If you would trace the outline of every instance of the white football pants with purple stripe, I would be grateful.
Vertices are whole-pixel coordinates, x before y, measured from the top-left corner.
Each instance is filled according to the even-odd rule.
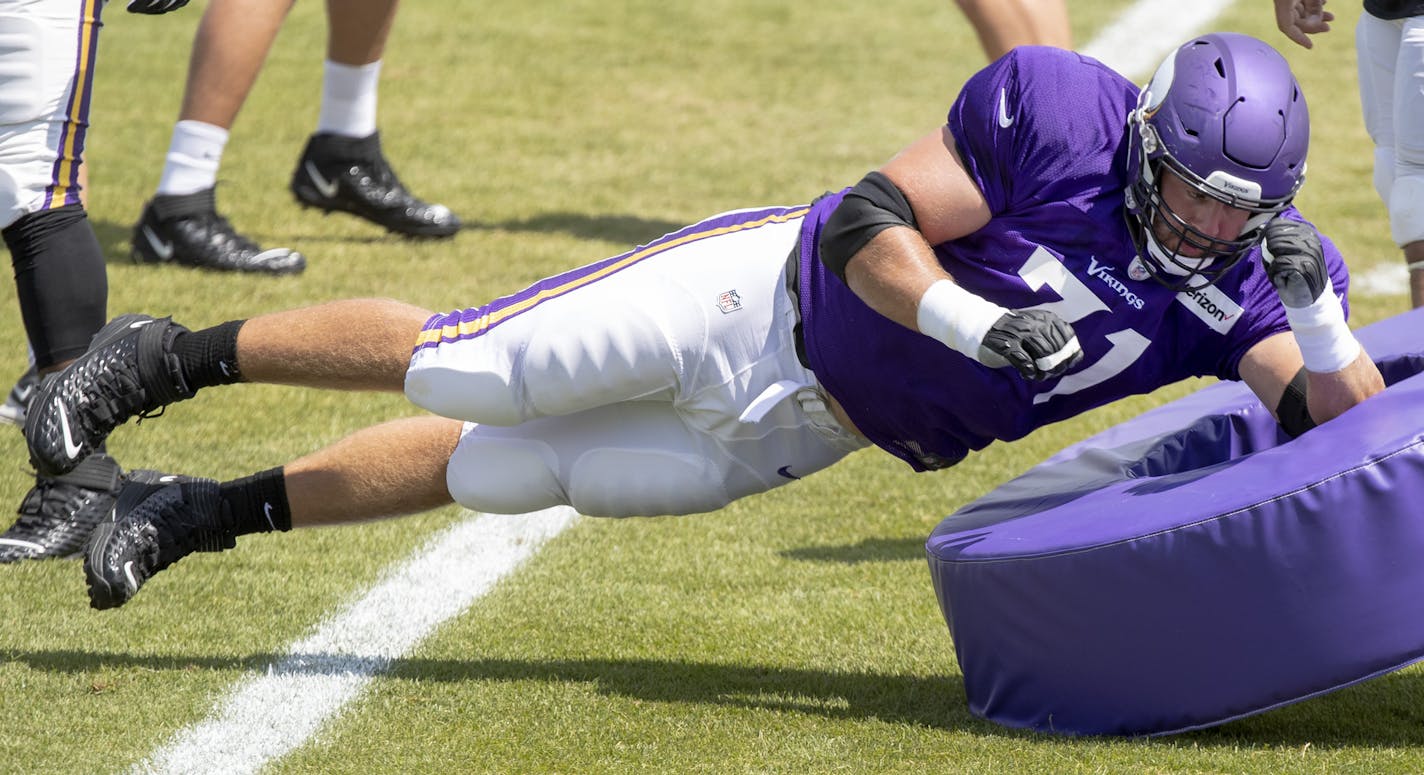
[[[7,227],[28,213],[79,203],[78,175],[87,130],[94,61],[103,0],[5,0],[0,3],[0,228]]]
[[[491,513],[523,513],[564,503],[589,516],[685,514],[715,510],[740,497],[767,490],[828,466],[864,444],[830,418],[813,375],[796,359],[792,330],[797,316],[784,279],[786,257],[798,240],[804,207],[739,211],[714,217],[635,250],[546,280],[487,306],[431,318],[414,353],[405,383],[411,401],[437,414],[468,421],[446,471],[450,494],[465,507]]]

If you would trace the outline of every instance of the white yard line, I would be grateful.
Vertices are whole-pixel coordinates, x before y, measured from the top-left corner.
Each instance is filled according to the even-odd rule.
[[[1351,273],[1350,294],[1355,294],[1379,296],[1401,294],[1406,296],[1409,292],[1409,272],[1402,262],[1378,264],[1362,271]]]
[[[1170,51],[1194,34],[1203,30],[1223,11],[1233,4],[1234,0],[1139,0],[1079,51],[1099,60],[1136,82],[1143,83]],[[1269,14],[1271,9],[1263,4],[1262,13]]]
[[[317,730],[364,690],[369,681],[411,650],[445,620],[457,616],[577,518],[572,509],[559,508],[522,516],[476,516],[451,528],[362,597],[334,615],[311,636],[291,646],[287,656],[222,699],[209,718],[180,731],[174,739],[135,767],[137,773],[250,773],[304,744]],[[1234,0],[1140,0],[1080,51],[1100,60],[1134,80],[1141,82],[1174,46],[1209,23]]]
[[[211,717],[179,732],[172,740],[134,768],[137,773],[251,773],[302,745],[326,722],[363,691],[371,679],[415,647],[441,623],[460,614],[549,540],[574,522],[577,515],[569,508],[557,508],[521,516],[474,516],[443,532],[358,600],[334,614],[310,636],[288,648],[287,656],[238,686],[216,706]]]

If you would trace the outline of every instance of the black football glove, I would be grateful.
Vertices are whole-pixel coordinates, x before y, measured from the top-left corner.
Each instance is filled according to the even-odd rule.
[[[1301,308],[1311,306],[1325,290],[1329,281],[1319,237],[1313,228],[1303,223],[1277,218],[1267,224],[1261,253],[1267,275],[1285,307]]]
[[[1040,309],[1010,310],[996,321],[985,336],[981,348],[979,360],[989,366],[1012,365],[1026,380],[1043,380],[1059,376],[1073,367],[1084,357],[1073,327],[1055,313]]]
[[[125,10],[131,13],[153,15],[163,14],[180,9],[188,4],[189,0],[129,0]]]

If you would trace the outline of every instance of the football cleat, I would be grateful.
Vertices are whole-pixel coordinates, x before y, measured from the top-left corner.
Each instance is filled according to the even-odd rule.
[[[24,427],[32,463],[40,474],[54,477],[68,472],[100,445],[113,429],[133,416],[146,416],[169,404],[189,398],[194,394],[182,377],[177,358],[171,351],[172,340],[187,329],[168,320],[130,314],[117,317],[96,334],[88,350],[59,373],[45,378],[33,400]]]
[[[222,504],[217,480],[163,474],[149,469],[131,472],[120,490],[112,511],[112,519],[102,521],[95,530],[85,555],[84,566],[91,606],[99,610],[118,607],[130,600],[150,577],[195,551],[215,552],[234,547],[235,543],[231,520]]]
[[[39,378],[36,368],[32,365],[17,381],[11,389],[4,403],[0,405],[0,422],[20,426],[24,424],[26,415],[30,401],[39,385]]]
[[[235,230],[215,209],[215,189],[211,188],[191,194],[155,196],[145,207],[132,237],[132,259],[140,263],[173,263],[210,270],[276,274],[294,274],[304,270],[307,261],[301,254],[288,248],[263,249]]]
[[[106,454],[96,453],[89,457],[71,472],[61,477],[37,476],[35,485],[25,496],[18,510],[19,516],[16,522],[0,536],[0,564],[29,559],[60,558],[75,556],[83,550],[96,526],[110,515],[122,478],[122,472],[117,462]]]
[[[327,213],[336,211],[351,213],[404,236],[440,238],[454,235],[462,227],[459,218],[443,205],[427,203],[412,195],[403,185],[381,151],[378,132],[364,138],[350,138],[328,134],[318,134],[311,136],[294,172],[290,189],[300,204],[320,209]]]

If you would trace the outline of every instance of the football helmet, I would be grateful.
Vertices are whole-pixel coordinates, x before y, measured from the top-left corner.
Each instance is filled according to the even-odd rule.
[[[1304,180],[1309,134],[1309,117],[1305,100],[1285,58],[1265,42],[1244,34],[1218,33],[1200,36],[1181,46],[1159,66],[1128,118],[1128,184],[1125,207],[1139,260],[1157,281],[1178,290],[1199,289],[1217,281],[1261,241],[1264,224],[1289,206]],[[1201,231],[1173,211],[1160,194],[1163,175],[1176,174],[1193,189],[1250,214],[1241,233],[1235,239],[1221,239]],[[1153,231],[1156,223],[1164,224],[1170,236],[1165,242]],[[1188,245],[1199,257],[1179,254]]]

